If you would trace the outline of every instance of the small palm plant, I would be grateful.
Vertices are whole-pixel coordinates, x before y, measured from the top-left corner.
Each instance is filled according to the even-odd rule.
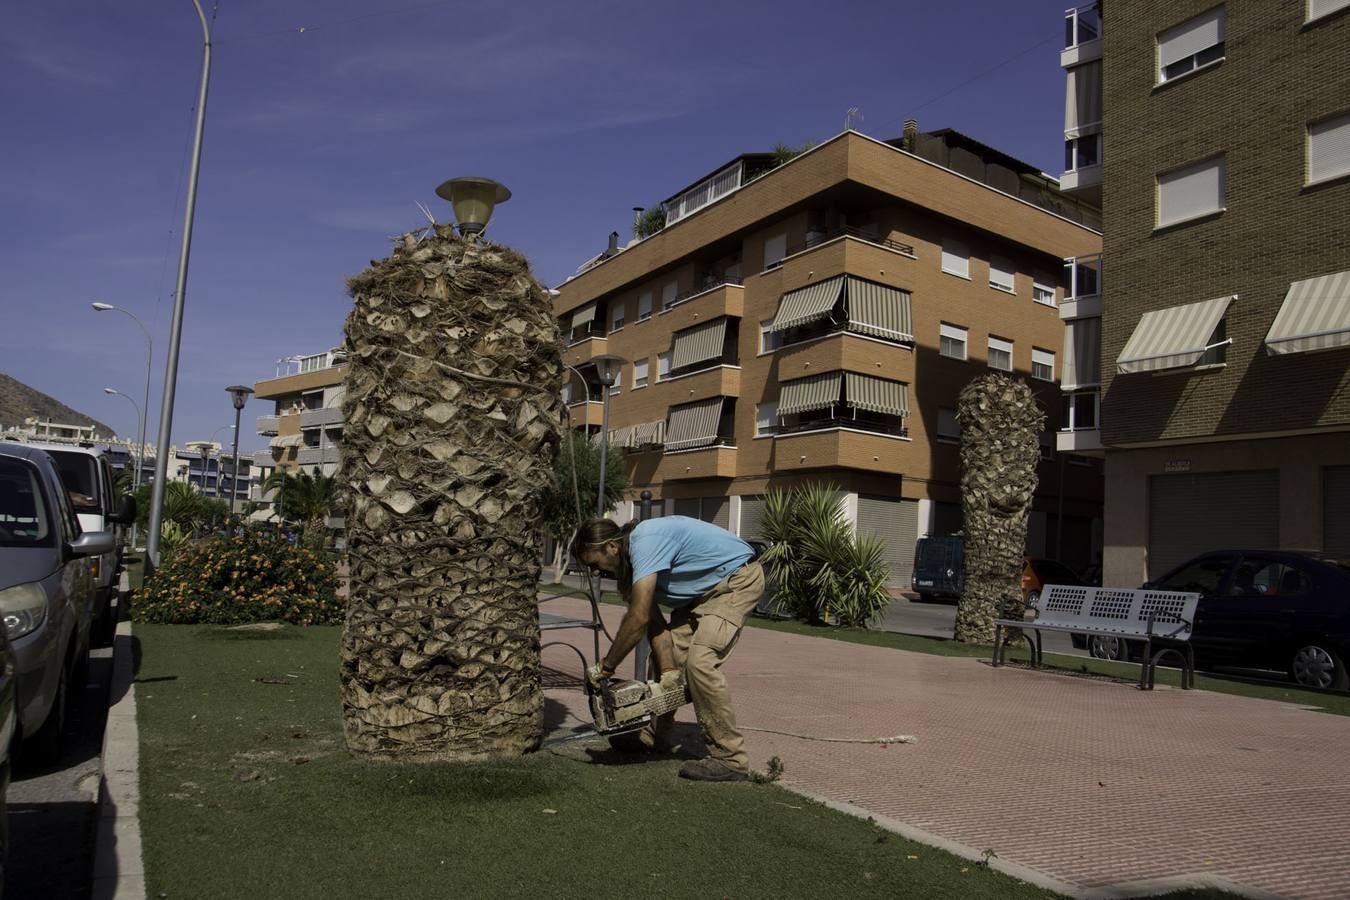
[[[885,588],[889,574],[881,542],[869,536],[856,536],[844,514],[842,498],[833,484],[809,484],[784,491],[772,491],[767,495],[762,527],[766,538],[774,542],[762,559],[776,585],[775,601],[781,608],[804,620],[865,627],[882,612],[891,599]]]

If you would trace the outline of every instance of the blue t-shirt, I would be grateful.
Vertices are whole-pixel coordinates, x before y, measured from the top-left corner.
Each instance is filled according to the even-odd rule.
[[[754,552],[747,543],[724,529],[700,520],[682,516],[670,516],[647,520],[637,525],[629,535],[628,548],[634,583],[657,572],[657,601],[664,606],[675,608],[688,605],[748,562]]]

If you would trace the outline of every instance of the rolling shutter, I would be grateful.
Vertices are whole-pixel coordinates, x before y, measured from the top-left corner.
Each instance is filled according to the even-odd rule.
[[[886,562],[890,570],[887,586],[909,588],[917,534],[917,501],[859,495],[857,503],[857,533],[874,537],[882,543]]]
[[[766,501],[761,497],[742,497],[741,502],[740,527],[739,536],[746,540],[759,539],[762,533],[762,523],[766,505]]]
[[[696,519],[700,517],[700,498],[677,498],[674,502],[674,515],[687,517]]]
[[[1236,548],[1273,548],[1278,546],[1279,482],[1277,469],[1264,471],[1152,475],[1149,484],[1149,515],[1148,570],[1150,578],[1158,578],[1195,555],[1214,550]]]
[[[730,502],[729,497],[707,497],[702,500],[701,518],[724,529],[729,529]]]

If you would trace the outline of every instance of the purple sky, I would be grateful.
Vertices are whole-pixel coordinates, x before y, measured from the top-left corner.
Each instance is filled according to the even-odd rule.
[[[457,174],[495,177],[515,194],[494,216],[489,235],[528,254],[542,283],[555,286],[604,246],[611,229],[629,238],[632,206],[650,206],[740,153],[827,139],[841,131],[849,106],[862,110],[861,133],[894,138],[910,115],[926,130],[952,126],[1056,175],[1062,165],[1063,71],[1057,66],[1065,3],[974,0],[803,3],[433,2],[414,0],[222,0],[213,28],[215,50],[173,427],[174,442],[206,438],[233,419],[225,386],[273,376],[276,358],[338,346],[348,304],[343,280],[389,252],[387,237],[420,225],[419,200],[445,222],[453,218],[433,188]],[[116,4],[48,0],[0,9],[0,108],[5,109],[0,204],[7,237],[0,244],[0,370],[134,436],[135,416],[127,401],[102,393],[110,385],[139,400],[144,384],[145,338],[126,316],[89,310],[94,299],[123,306],[141,317],[156,338],[149,438],[156,434],[201,51],[200,29],[190,0],[120,0]],[[254,401],[245,410],[241,448],[262,449],[252,422],[268,405]]]

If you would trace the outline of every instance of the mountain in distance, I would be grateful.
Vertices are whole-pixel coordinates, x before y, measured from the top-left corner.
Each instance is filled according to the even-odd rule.
[[[56,399],[0,372],[0,425],[9,427],[22,426],[27,418],[36,417],[40,420],[69,425],[94,426],[98,437],[113,437],[116,431],[107,425],[72,409]]]

